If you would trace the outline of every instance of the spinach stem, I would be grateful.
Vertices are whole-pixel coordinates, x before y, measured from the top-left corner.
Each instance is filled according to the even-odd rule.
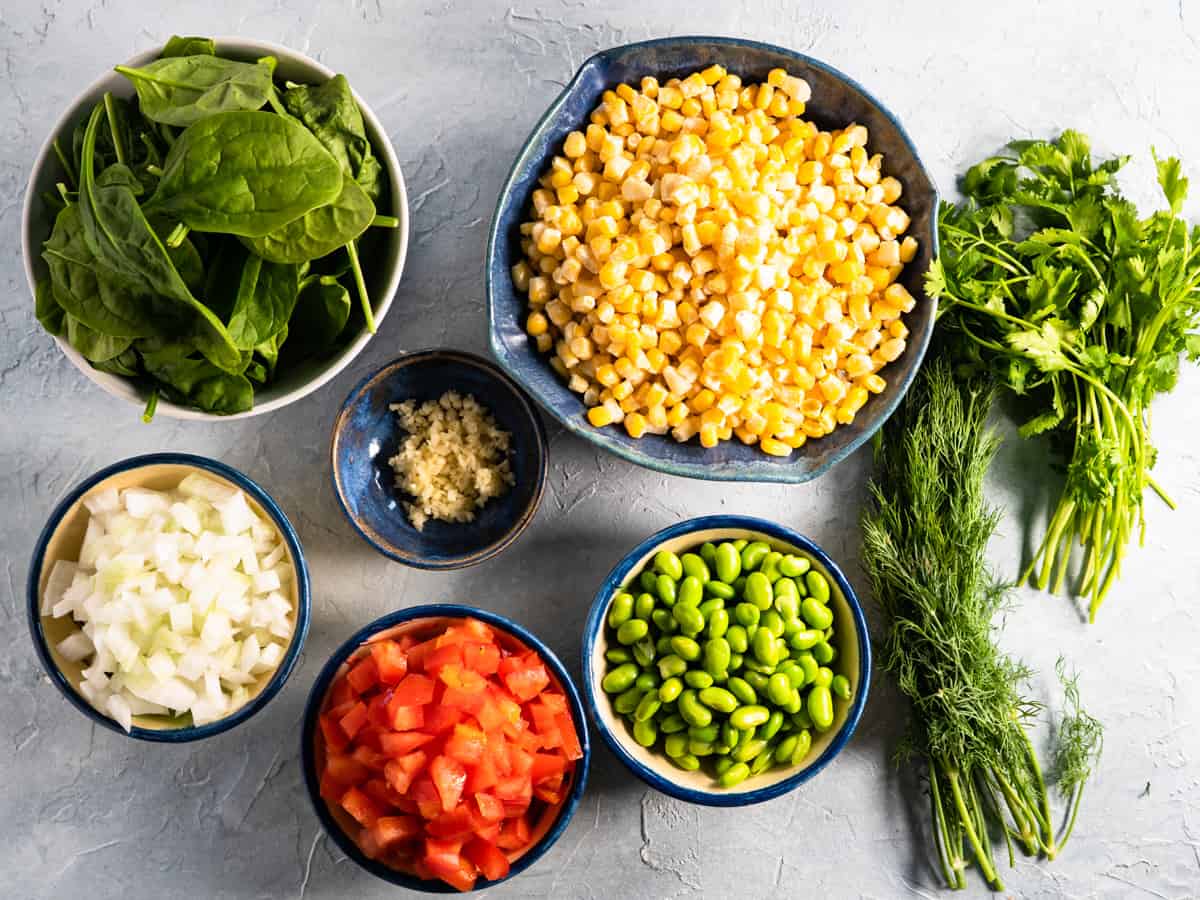
[[[278,92],[273,87],[268,97],[268,102],[274,112],[279,115],[289,117],[289,114],[282,104],[278,97]]]
[[[145,167],[146,172],[157,177],[161,177],[163,174],[163,170],[158,165],[150,164]]]
[[[190,230],[186,224],[182,223],[177,223],[165,240],[166,246],[172,248],[178,248],[186,238]]]
[[[351,240],[345,247],[349,257],[356,287],[359,295],[366,322],[367,329],[370,334],[374,334],[376,330],[372,307],[365,283],[355,243]]]
[[[159,397],[159,392],[157,387],[152,389],[142,416],[142,421],[147,424],[151,423],[157,408]]]
[[[69,195],[69,192],[66,184],[62,182],[56,182],[56,188],[65,206],[71,206]]]
[[[59,140],[56,136],[52,144],[53,149],[64,171],[66,178],[66,184],[70,189],[74,190],[78,182],[71,160],[67,157],[60,144]]]
[[[399,227],[399,219],[396,217],[378,214],[372,220],[370,224],[373,227],[382,227],[395,229]]]
[[[118,132],[115,102],[111,93],[106,92],[103,98],[105,113],[118,164],[126,164],[126,156],[121,137]]]

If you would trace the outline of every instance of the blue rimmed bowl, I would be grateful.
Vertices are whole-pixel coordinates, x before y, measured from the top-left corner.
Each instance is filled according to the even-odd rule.
[[[486,260],[487,293],[491,348],[500,365],[568,430],[631,462],[665,473],[721,481],[804,482],[819,476],[864,444],[892,413],[907,390],[923,358],[933,329],[936,303],[925,295],[922,276],[937,253],[937,190],[908,135],[894,115],[855,80],[820,61],[785,48],[743,39],[715,37],[676,37],[635,43],[600,52],[585,61],[527,138],[502,189],[491,225]],[[681,445],[668,436],[647,435],[635,441],[619,427],[593,428],[587,421],[579,396],[570,391],[524,332],[527,300],[513,285],[510,270],[521,258],[519,225],[529,218],[532,192],[568,133],[581,128],[605,91],[652,74],[660,79],[685,75],[719,63],[748,82],[765,81],[769,71],[779,66],[809,82],[813,93],[805,116],[824,128],[842,128],[854,121],[870,129],[870,151],[883,153],[885,173],[896,177],[905,188],[900,204],[912,218],[909,232],[921,246],[899,279],[919,303],[904,319],[910,331],[906,352],[886,369],[888,389],[870,399],[853,421],[781,460],[733,440],[707,450],[695,440]]]
[[[669,527],[648,538],[628,553],[607,576],[595,597],[585,624],[583,646],[583,691],[595,725],[605,743],[634,774],[656,790],[687,802],[711,806],[744,806],[769,800],[795,789],[824,770],[851,739],[864,708],[871,676],[871,648],[865,615],[855,593],[842,571],[817,544],[792,529],[753,516],[717,515],[692,519]],[[823,733],[815,732],[809,753],[797,766],[772,768],[729,789],[719,788],[704,771],[686,772],[674,766],[661,750],[639,746],[624,720],[613,710],[611,698],[600,687],[609,666],[604,657],[609,647],[605,624],[611,601],[661,549],[681,554],[699,547],[704,542],[740,539],[764,541],[776,550],[808,556],[815,570],[825,575],[831,587],[829,606],[833,613],[838,665],[851,683],[850,700],[834,699],[834,725]]]
[[[490,888],[522,873],[543,856],[564,833],[586,788],[591,751],[583,704],[578,690],[559,659],[548,646],[521,625],[496,613],[470,606],[453,604],[426,604],[390,613],[361,628],[336,650],[319,673],[308,698],[301,738],[301,755],[307,793],[322,827],[349,858],[376,877],[405,888],[432,893],[458,893],[454,888],[439,880],[426,880],[367,857],[349,835],[358,825],[342,810],[333,808],[321,797],[318,764],[323,760],[324,746],[319,720],[332,684],[373,640],[393,638],[410,631],[420,634],[438,629],[466,617],[475,618],[498,630],[500,645],[534,650],[549,669],[552,685],[559,688],[567,699],[583,755],[576,763],[569,791],[558,809],[547,809],[532,830],[534,841],[522,854],[509,853],[510,873],[503,879],[492,881],[479,878],[473,890]]]
[[[277,669],[263,674],[249,689],[251,700],[225,718],[202,725],[179,725],[179,720],[156,716],[134,716],[129,738],[155,742],[180,743],[203,739],[231,729],[256,714],[280,691],[296,664],[307,635],[311,603],[309,574],[300,541],[288,518],[267,492],[243,473],[214,459],[183,453],[156,453],[133,457],[104,468],[73,488],[52,512],[35,545],[27,582],[27,615],[35,650],[52,682],[73,706],[94,722],[120,734],[127,734],[118,723],[91,705],[79,690],[84,664],[64,659],[55,647],[78,626],[68,617],[57,619],[41,613],[41,598],[56,560],[77,560],[89,514],[82,501],[88,496],[112,488],[140,487],[156,490],[175,489],[187,474],[198,473],[244,492],[251,508],[260,516],[269,519],[281,535],[295,575],[289,586],[295,621],[290,642]]]
[[[516,383],[493,364],[478,356],[457,350],[433,349],[407,353],[367,376],[351,391],[335,420],[331,444],[333,486],[344,514],[358,533],[379,552],[396,561],[422,569],[445,570],[473,565],[491,558],[506,549],[532,521],[543,494],[547,467],[547,443],[544,428],[533,404]],[[429,519],[420,532],[412,526],[402,505],[406,494],[396,487],[390,462],[405,436],[390,405],[407,400],[433,401],[449,390],[471,395],[492,414],[498,426],[511,434],[510,463],[515,482],[508,492],[485,503],[470,523],[452,523]]]

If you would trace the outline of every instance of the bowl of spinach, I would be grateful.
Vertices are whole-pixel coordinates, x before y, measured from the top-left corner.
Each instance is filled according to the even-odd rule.
[[[177,418],[238,418],[277,409],[315,390],[336,375],[363,349],[391,305],[402,272],[408,237],[407,199],[401,169],[383,127],[342,76],[297,52],[266,42],[174,36],[166,44],[118,66],[82,93],[58,121],[36,160],[24,203],[23,256],[38,320],[75,366],[108,393],[140,405],[147,421],[155,414]]]

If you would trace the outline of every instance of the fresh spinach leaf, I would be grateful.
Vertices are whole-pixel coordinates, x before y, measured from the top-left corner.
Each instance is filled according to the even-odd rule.
[[[129,349],[133,339],[125,337],[113,337],[93,330],[72,316],[66,314],[64,318],[66,339],[78,352],[91,362],[106,362],[119,356]]]
[[[191,36],[183,36],[173,35],[167,42],[160,54],[160,58],[183,57],[197,55],[204,55],[215,56],[216,52],[215,42],[210,38]]]
[[[118,356],[108,360],[92,363],[93,367],[106,373],[131,378],[141,375],[140,358],[136,349],[130,347]]]
[[[274,90],[273,77],[274,62],[244,63],[205,54],[162,58],[138,68],[117,66],[115,70],[130,80],[137,92],[142,114],[153,121],[175,126],[187,127],[216,113],[240,110],[258,110],[265,105]]]
[[[350,316],[351,302],[349,291],[332,276],[320,276],[305,280],[290,323],[286,354],[288,359],[293,360],[325,352],[333,346],[344,329]]]
[[[281,349],[288,336],[289,327],[286,323],[283,328],[274,336],[255,347],[255,352],[261,359],[266,373],[264,381],[268,381],[274,377]]]
[[[211,115],[183,131],[168,154],[157,190],[146,207],[147,211],[166,214],[203,233],[216,231],[248,237],[263,237],[310,211],[335,200],[342,190],[342,172],[337,162],[305,127],[289,118],[265,112],[228,112]]]
[[[233,374],[216,367],[207,359],[196,353],[193,347],[185,343],[152,340],[138,341],[145,371],[163,385],[164,393],[174,401],[193,405],[207,412],[229,414],[250,409],[253,401],[253,385],[243,374]]]
[[[35,314],[40,324],[52,335],[57,336],[63,333],[65,312],[55,299],[52,282],[48,279],[42,279],[37,282],[35,293]]]
[[[271,339],[287,325],[297,301],[300,287],[298,269],[296,265],[267,262],[255,255],[249,253],[244,265],[236,299],[229,321],[228,330],[233,341],[240,349],[250,350]]]
[[[247,238],[243,241],[256,254],[267,260],[278,263],[299,263],[324,257],[358,238],[370,225],[375,213],[375,207],[369,196],[358,183],[349,178],[344,178],[341,192],[334,202],[316,209],[261,238]]]
[[[375,202],[379,199],[382,189],[382,168],[374,155],[364,127],[361,111],[345,76],[339,74],[321,85],[293,85],[284,92],[282,102],[285,109],[303,123],[338,161],[344,170],[352,176]]]

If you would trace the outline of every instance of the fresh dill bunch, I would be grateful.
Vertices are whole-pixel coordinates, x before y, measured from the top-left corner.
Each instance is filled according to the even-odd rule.
[[[1012,859],[1014,841],[1030,854],[1056,855],[1062,842],[1056,841],[1042,769],[1024,726],[1043,709],[1021,691],[1031,671],[995,647],[992,622],[1011,586],[997,579],[986,562],[987,545],[999,522],[1000,511],[984,500],[984,480],[1000,441],[985,424],[995,391],[989,382],[964,378],[943,359],[933,359],[922,369],[904,402],[875,440],[875,473],[870,486],[871,502],[863,520],[865,569],[887,625],[878,653],[882,666],[893,675],[912,706],[911,724],[900,754],[922,758],[928,766],[935,840],[943,873],[951,887],[964,887],[969,853],[993,888],[1003,889],[992,854],[990,832],[1002,829]],[[1059,757],[1076,799],[1089,772],[1091,754],[1073,751]],[[1091,719],[1080,712],[1073,682],[1067,695],[1074,712],[1060,732],[1080,735]]]

